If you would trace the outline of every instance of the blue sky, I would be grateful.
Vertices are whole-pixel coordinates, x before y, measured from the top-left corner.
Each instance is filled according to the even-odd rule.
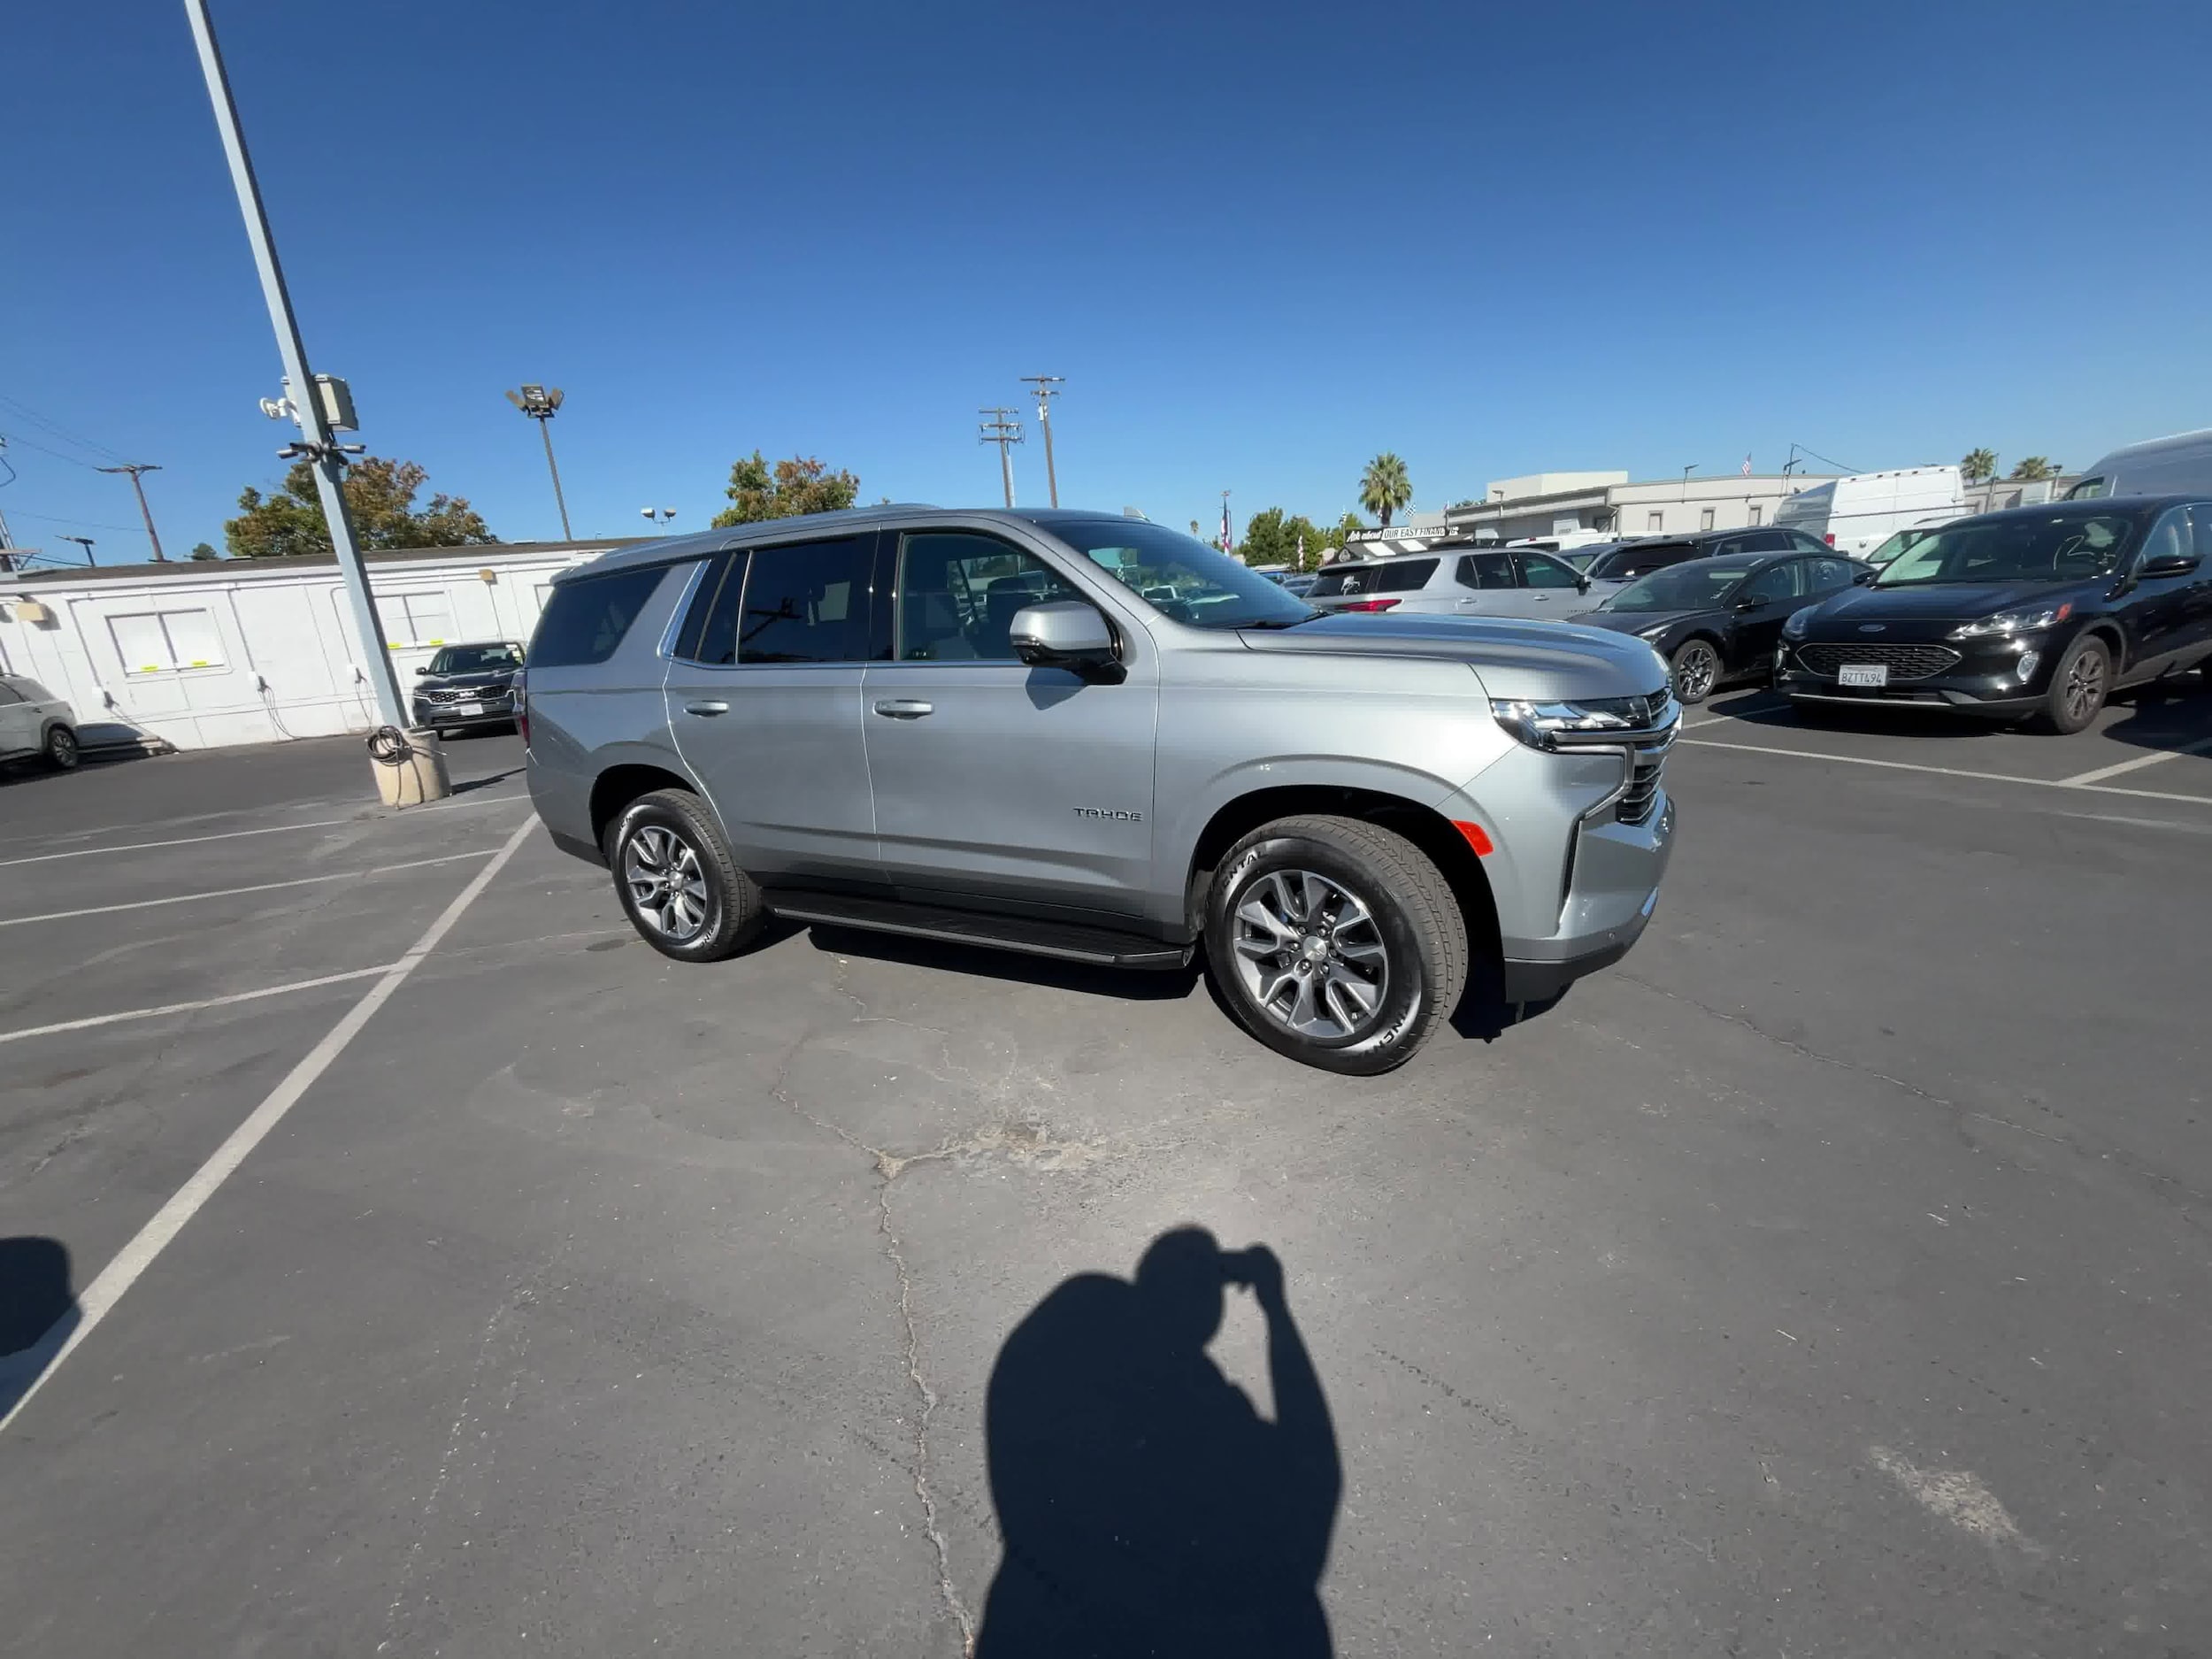
[[[579,534],[637,534],[646,503],[703,526],[738,453],[814,454],[859,472],[865,498],[995,501],[996,457],[975,441],[978,407],[1020,402],[1019,374],[1066,376],[1056,418],[1063,501],[1213,524],[1226,487],[1238,519],[1268,503],[1330,518],[1351,505],[1363,460],[1394,448],[1426,509],[1540,468],[1777,470],[1793,441],[1861,468],[1953,459],[1973,444],[2082,464],[2117,443],[2212,422],[2212,150],[2203,116],[2212,7],[1559,5],[828,4],[778,8],[560,0],[389,0],[350,7],[215,0],[217,21],[315,367],[350,379],[372,452],[416,458],[511,541],[558,534],[535,432],[500,396],[527,379],[566,388],[554,434]],[[104,561],[143,555],[127,484],[81,465],[110,458],[54,430],[164,467],[147,485],[173,554],[219,534],[242,485],[273,482],[288,431],[258,413],[280,372],[179,3],[47,4],[12,18],[5,61],[9,250],[0,279],[0,426],[19,477],[0,497],[19,542],[92,534]],[[1015,453],[1022,501],[1043,501],[1042,455],[1034,439]]]

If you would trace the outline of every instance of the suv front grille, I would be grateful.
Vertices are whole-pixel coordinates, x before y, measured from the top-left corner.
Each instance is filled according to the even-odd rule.
[[[1662,747],[1638,749],[1631,780],[1616,809],[1616,817],[1619,822],[1638,826],[1647,821],[1655,810],[1663,772],[1665,751]]]
[[[1824,678],[1834,678],[1843,664],[1886,664],[1893,680],[1912,680],[1939,674],[1962,660],[1960,652],[1939,645],[1894,644],[1848,645],[1818,643],[1797,646],[1797,656],[1809,672]]]
[[[421,694],[425,702],[432,703],[450,703],[465,701],[479,701],[488,703],[505,699],[511,695],[511,687],[438,687],[426,689]]]

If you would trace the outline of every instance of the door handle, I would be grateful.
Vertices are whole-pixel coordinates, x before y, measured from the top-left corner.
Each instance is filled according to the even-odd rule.
[[[687,713],[700,716],[718,716],[728,711],[729,704],[724,700],[704,700],[688,703],[683,706]]]
[[[895,718],[909,719],[919,718],[933,713],[933,706],[930,702],[908,699],[885,699],[873,703],[874,711],[879,715]]]

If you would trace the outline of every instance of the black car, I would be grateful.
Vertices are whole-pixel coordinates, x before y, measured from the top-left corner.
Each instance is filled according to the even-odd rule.
[[[1679,563],[1640,578],[1576,621],[1637,635],[1650,643],[1671,665],[1677,699],[1686,707],[1701,703],[1717,687],[1733,680],[1763,676],[1770,671],[1783,625],[1795,611],[1875,578],[1870,567],[1824,549],[1816,554],[1798,551],[1777,553],[1740,552]]]
[[[2073,501],[2016,508],[1956,520],[1922,538],[1883,570],[1873,586],[1834,596],[1789,618],[1777,660],[1777,686],[1807,713],[1847,704],[1930,707],[2014,719],[2034,715],[2062,734],[2085,728],[2113,690],[2186,672],[2212,661],[2212,500],[2170,495]]]
[[[453,644],[440,648],[428,663],[418,671],[411,698],[414,725],[438,731],[513,723],[516,715],[512,684],[524,662],[524,647],[511,641]]]

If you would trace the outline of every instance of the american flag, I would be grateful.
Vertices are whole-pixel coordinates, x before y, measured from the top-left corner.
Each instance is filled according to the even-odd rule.
[[[1750,476],[1753,471],[1752,459],[1751,456],[1747,453],[1741,465],[1740,473],[1744,476]]]

